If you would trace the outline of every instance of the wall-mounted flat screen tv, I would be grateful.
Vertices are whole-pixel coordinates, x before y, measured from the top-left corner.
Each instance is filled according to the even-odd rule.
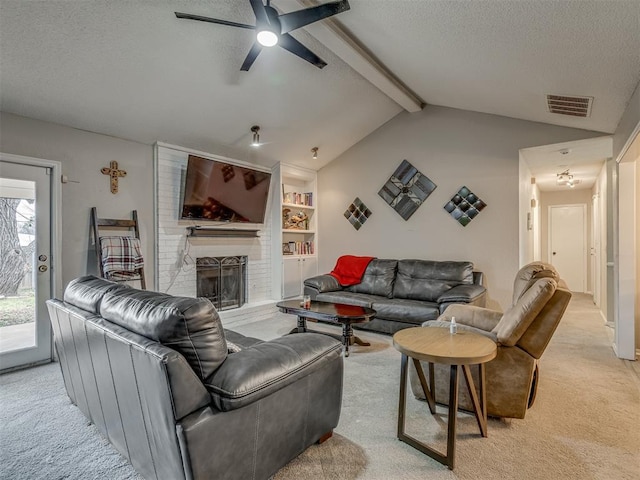
[[[181,218],[186,219],[228,222],[255,223],[264,223],[265,214],[267,206],[271,174],[252,168],[190,155],[188,159]]]

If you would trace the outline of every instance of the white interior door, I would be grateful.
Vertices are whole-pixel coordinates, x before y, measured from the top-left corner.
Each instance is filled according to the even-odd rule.
[[[51,263],[52,247],[51,224],[52,215],[51,206],[51,168],[0,161],[0,354],[0,371],[49,360],[52,356],[51,341],[51,328],[44,301],[53,296],[52,288]]]
[[[550,206],[549,217],[549,248],[550,256],[549,261],[558,271],[561,277],[567,284],[570,290],[574,292],[586,292],[586,264],[587,260],[586,243],[586,204],[566,205]]]

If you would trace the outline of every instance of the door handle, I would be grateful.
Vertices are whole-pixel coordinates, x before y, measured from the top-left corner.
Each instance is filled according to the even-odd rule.
[[[552,255],[556,255],[556,252],[552,252]]]

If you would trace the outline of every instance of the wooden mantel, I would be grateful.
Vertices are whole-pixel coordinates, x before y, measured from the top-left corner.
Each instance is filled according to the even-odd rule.
[[[259,237],[259,230],[255,229],[246,229],[218,227],[190,226],[187,229],[189,237],[225,237],[250,238]]]

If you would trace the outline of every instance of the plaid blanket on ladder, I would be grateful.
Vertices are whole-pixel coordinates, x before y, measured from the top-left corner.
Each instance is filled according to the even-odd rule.
[[[106,236],[100,238],[101,255],[104,275],[107,279],[116,280],[131,280],[139,278],[139,270],[143,268],[143,258],[141,252],[140,240],[136,238],[127,236]]]

